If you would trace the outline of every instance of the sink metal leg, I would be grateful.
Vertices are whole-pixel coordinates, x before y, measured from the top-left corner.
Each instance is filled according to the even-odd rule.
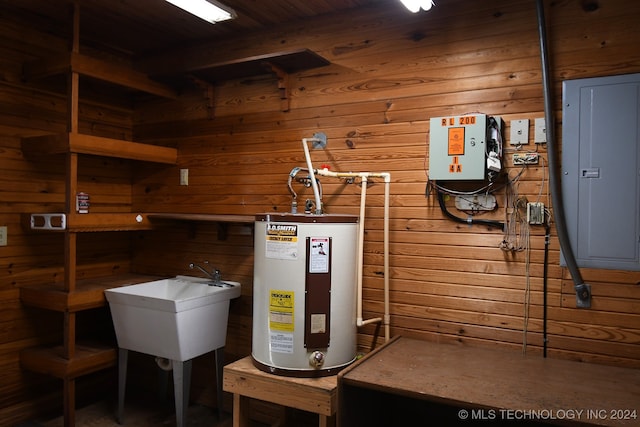
[[[186,426],[186,416],[189,400],[192,359],[184,362],[173,360],[173,371],[174,391],[176,415],[176,423],[177,427],[182,427]]]
[[[224,347],[220,347],[214,351],[215,356],[216,370],[216,388],[218,419],[221,420],[223,416],[223,379],[224,357]]]
[[[118,385],[118,406],[117,408],[116,419],[119,425],[124,423],[123,415],[124,411],[124,403],[126,384],[127,369],[128,357],[128,350],[120,348],[119,350],[118,373],[119,378]]]

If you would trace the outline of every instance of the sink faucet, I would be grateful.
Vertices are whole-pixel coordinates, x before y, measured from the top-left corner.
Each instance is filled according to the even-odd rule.
[[[221,281],[221,274],[220,270],[214,268],[211,272],[207,271],[206,269],[199,265],[194,263],[190,263],[189,268],[192,269],[196,268],[205,274],[208,278],[212,279],[217,283]],[[203,263],[208,264],[208,260]]]

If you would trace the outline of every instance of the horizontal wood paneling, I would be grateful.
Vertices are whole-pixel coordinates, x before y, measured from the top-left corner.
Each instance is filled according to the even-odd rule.
[[[501,230],[452,222],[443,216],[434,193],[427,193],[431,117],[479,112],[504,117],[508,138],[511,120],[529,118],[531,140],[534,119],[545,115],[535,5],[529,0],[470,1],[452,0],[437,3],[430,12],[413,15],[385,1],[362,10],[280,26],[272,31],[245,34],[226,41],[162,53],[141,62],[144,66],[165,61],[229,60],[289,49],[309,48],[331,61],[329,66],[290,75],[290,111],[283,113],[276,79],[271,75],[220,82],[214,86],[213,109],[203,88],[187,87],[177,100],[146,98],[133,100],[127,92],[83,79],[80,92],[92,94],[80,102],[80,131],[94,135],[178,147],[178,165],[163,166],[99,157],[84,157],[80,164],[81,188],[91,194],[91,211],[139,211],[253,215],[257,213],[289,211],[291,200],[286,181],[293,166],[306,167],[300,140],[321,131],[328,135],[327,149],[311,151],[315,167],[326,164],[334,171],[390,171],[391,334],[475,346],[494,346],[541,355],[543,344],[543,281],[545,239],[543,227],[532,227],[528,252],[504,252],[498,247],[505,237]],[[20,80],[23,63],[69,47],[66,41],[27,25],[22,16],[1,15],[0,20],[0,160],[0,225],[8,226],[9,246],[0,250],[0,334],[0,365],[7,373],[0,392],[0,420],[23,420],[43,409],[58,410],[60,400],[58,383],[19,368],[19,350],[60,340],[59,316],[22,306],[18,287],[63,280],[62,235],[24,232],[19,215],[25,212],[56,212],[65,206],[64,160],[61,156],[27,157],[21,152],[20,138],[67,131],[64,80],[41,82]],[[159,275],[194,274],[188,263],[208,261],[221,270],[225,279],[242,282],[242,297],[232,302],[226,348],[228,361],[251,353],[253,274],[253,234],[251,224],[229,224],[224,235],[215,223],[162,221],[154,231],[96,234],[81,237],[80,278],[126,271]],[[548,257],[548,356],[640,368],[640,273],[583,268],[584,280],[592,285],[592,309],[576,309],[572,279],[560,262],[560,244],[552,226]],[[576,0],[545,1],[551,54],[557,135],[561,135],[561,80],[566,79],[640,72],[639,33],[640,3],[610,0],[587,13]],[[383,313],[383,184],[374,178],[367,191],[364,256],[364,316],[377,317]],[[549,205],[547,147],[530,145],[521,149],[538,151],[544,161],[526,169],[517,182],[517,194]],[[327,212],[359,214],[360,185],[322,178]],[[359,329],[358,344],[364,352],[383,342],[375,324]],[[215,405],[213,384],[197,381],[197,400]],[[498,192],[498,209],[478,218],[505,221],[505,193]],[[519,171],[510,161],[515,148],[507,144],[504,162],[513,178]],[[313,196],[310,190],[294,183],[300,205]],[[213,378],[209,363],[198,363],[198,378]],[[179,186],[180,168],[189,168],[189,186]]]

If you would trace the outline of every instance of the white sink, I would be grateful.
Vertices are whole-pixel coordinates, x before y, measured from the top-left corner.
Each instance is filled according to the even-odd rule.
[[[210,279],[186,276],[171,278],[105,290],[105,295],[110,307],[115,331],[119,347],[176,361],[186,361],[205,353],[225,346],[230,300],[240,296],[241,288],[240,283],[227,281],[215,282]]]

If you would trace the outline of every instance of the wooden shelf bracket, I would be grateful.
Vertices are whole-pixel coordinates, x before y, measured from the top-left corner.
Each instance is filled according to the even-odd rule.
[[[290,109],[290,104],[289,73],[274,64],[267,62],[267,64],[270,68],[276,75],[278,79],[278,88],[280,93],[281,107],[282,112],[288,112]]]
[[[215,86],[214,84],[201,79],[192,75],[188,75],[189,79],[197,86],[202,90],[205,98],[207,110],[207,116],[209,120],[213,120],[215,117]]]

